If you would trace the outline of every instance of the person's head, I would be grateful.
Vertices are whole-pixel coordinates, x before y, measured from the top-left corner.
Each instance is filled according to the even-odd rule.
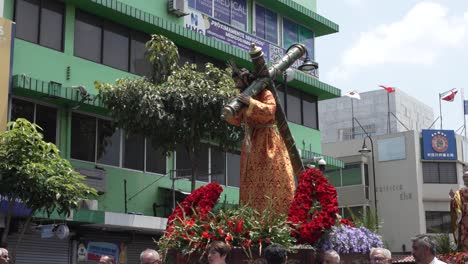
[[[339,264],[340,262],[340,257],[338,253],[334,250],[326,250],[323,255],[323,259],[322,264]]]
[[[468,186],[468,171],[466,171],[463,175],[463,180],[465,185]]]
[[[229,255],[231,249],[230,246],[225,243],[221,241],[213,241],[207,246],[206,251],[208,258],[208,263],[211,264],[222,264],[226,263],[226,259]]]
[[[278,244],[271,244],[265,249],[264,254],[268,264],[282,264],[286,263],[287,259],[287,250],[282,246]]]
[[[377,263],[392,263],[392,260],[391,253],[388,249],[382,248],[371,248],[370,253],[370,260],[372,264]]]
[[[10,260],[9,258],[9,254],[7,249],[3,248],[0,248],[0,264],[8,264]]]
[[[102,264],[113,264],[114,262],[112,257],[105,255],[104,255],[100,257],[99,263]]]
[[[159,264],[160,262],[160,257],[157,251],[152,249],[147,249],[140,253],[140,264]]]
[[[436,245],[434,241],[430,236],[424,235],[418,235],[412,239],[413,244],[412,245],[412,254],[415,259],[416,263],[420,263],[427,264],[431,262],[435,256],[436,254]]]

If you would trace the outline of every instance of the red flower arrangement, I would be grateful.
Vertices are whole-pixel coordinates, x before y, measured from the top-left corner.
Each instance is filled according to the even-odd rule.
[[[343,218],[340,220],[340,224],[352,227],[355,227],[354,223],[350,220],[348,219]]]
[[[203,219],[206,218],[208,214],[216,203],[219,197],[223,190],[221,186],[217,182],[213,182],[209,184],[198,188],[192,193],[181,203],[179,205],[168,218],[166,229],[166,236],[170,236],[173,229],[174,221],[182,221],[182,219],[192,216],[195,212],[198,216]]]
[[[326,230],[329,230],[335,223],[338,211],[337,191],[322,174],[320,170],[313,168],[307,170],[300,175],[299,184],[289,210],[288,221],[291,224],[292,230],[291,234],[297,239],[298,243],[307,243],[312,244],[318,240]]]

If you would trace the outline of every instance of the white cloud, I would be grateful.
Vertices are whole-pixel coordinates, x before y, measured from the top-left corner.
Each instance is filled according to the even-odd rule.
[[[463,17],[454,16],[450,17],[446,8],[438,4],[430,2],[422,2],[417,4],[399,21],[378,26],[375,30],[367,32],[363,32],[357,42],[350,48],[344,52],[340,64],[331,71],[327,76],[331,79],[346,79],[353,73],[363,68],[391,64],[431,65],[435,63],[442,53],[448,49],[463,47],[466,41],[466,36],[468,29],[468,12],[464,13]]]

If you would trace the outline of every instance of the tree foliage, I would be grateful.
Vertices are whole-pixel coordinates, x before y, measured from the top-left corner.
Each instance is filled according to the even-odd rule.
[[[118,126],[131,133],[138,133],[151,139],[153,145],[166,153],[174,150],[180,144],[186,147],[192,166],[192,190],[194,190],[197,171],[197,166],[195,159],[199,152],[202,142],[207,141],[213,142],[225,150],[234,146],[240,139],[240,130],[229,125],[220,117],[221,109],[237,93],[229,69],[222,70],[207,62],[203,71],[199,71],[196,65],[187,63],[181,67],[176,66],[172,60],[178,59],[177,51],[172,51],[177,48],[171,41],[161,36],[154,36],[147,44],[149,48],[148,53],[154,71],[162,70],[159,76],[163,76],[168,69],[172,69],[171,74],[162,82],[158,82],[157,78],[147,79],[143,77],[119,79],[113,84],[96,82],[96,86],[104,103],[110,110],[111,115]]]
[[[72,210],[78,208],[80,200],[84,199],[92,195],[97,195],[96,191],[92,188],[88,187],[83,181],[85,177],[74,171],[69,161],[60,157],[57,147],[52,143],[48,143],[43,140],[43,136],[38,131],[39,127],[31,123],[25,119],[20,118],[15,122],[9,122],[7,126],[11,129],[1,134],[0,135],[0,194],[7,197],[20,199],[26,206],[34,211],[41,209],[45,210],[49,215],[55,210],[62,214],[70,214]]]
[[[10,207],[6,221],[6,228],[3,232],[1,244],[5,243],[12,215],[13,204],[18,198],[27,208],[31,209],[31,213],[27,219],[27,226],[35,212],[42,209],[49,215],[56,209],[58,213],[69,215],[71,211],[78,208],[81,200],[97,195],[96,191],[88,186],[83,182],[84,176],[74,171],[69,161],[60,157],[58,149],[54,144],[45,142],[38,126],[24,119],[20,118],[14,122],[8,122],[9,130],[0,134],[0,195],[9,199]]]

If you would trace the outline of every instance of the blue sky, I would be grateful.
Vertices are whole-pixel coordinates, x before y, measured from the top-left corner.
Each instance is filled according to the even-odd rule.
[[[339,24],[341,32],[318,38],[316,42],[315,58],[319,64],[320,79],[325,82],[342,90],[342,94],[350,90],[362,92],[379,89],[378,84],[393,86],[416,98],[433,108],[435,117],[439,116],[439,103],[438,94],[454,88],[460,89],[453,103],[442,101],[443,128],[456,130],[463,125],[462,88],[464,88],[464,97],[468,99],[468,0],[395,0],[391,1],[359,0],[317,0],[317,13]],[[434,127],[441,128],[438,122]]]

